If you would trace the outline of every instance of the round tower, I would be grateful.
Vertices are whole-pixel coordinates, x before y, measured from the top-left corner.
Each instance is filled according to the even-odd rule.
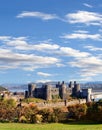
[[[76,84],[76,92],[79,92],[80,90],[80,84]]]
[[[73,84],[72,81],[70,81],[69,86],[69,88],[73,88]]]
[[[63,81],[61,87],[61,98],[64,99],[66,98],[66,85]]]
[[[28,93],[29,97],[33,97],[34,95],[34,91],[36,87],[36,84],[31,83],[29,84],[28,85]]]
[[[76,96],[79,97],[80,97],[80,84],[77,84],[76,87]]]
[[[91,98],[92,90],[93,89],[89,88],[87,90],[87,102],[91,102]]]
[[[51,91],[51,85],[47,84],[46,86],[45,84],[45,99],[48,100],[52,100]]]
[[[80,84],[77,84],[75,80],[74,83],[74,88],[72,90],[72,95],[75,97],[80,97]]]
[[[60,88],[61,84],[59,81],[56,85],[56,88]]]
[[[28,92],[29,91],[25,91],[25,98],[28,98],[29,97]]]

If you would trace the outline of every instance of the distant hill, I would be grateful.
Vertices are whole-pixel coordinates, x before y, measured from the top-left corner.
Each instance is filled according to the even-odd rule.
[[[25,92],[23,91],[27,90],[27,84],[10,84],[6,83],[8,84],[2,84],[2,86],[12,92]]]
[[[7,89],[1,86],[0,87],[0,91],[9,91]]]
[[[102,81],[97,81],[93,82],[89,82],[82,84],[81,85],[82,89],[83,87],[87,88],[100,89],[102,89]]]
[[[13,92],[25,92],[23,91],[28,90],[28,84],[9,84],[5,83],[7,84],[2,84],[1,86],[6,89]],[[80,83],[81,88],[89,88],[100,89],[101,88],[102,90],[102,81],[94,81],[96,82],[92,82]],[[53,82],[47,82],[47,84],[52,84],[50,85],[54,86],[59,82],[55,82],[51,81]],[[43,87],[41,86],[45,83],[38,82],[40,83],[36,83],[37,87]],[[68,81],[67,83],[65,82],[67,85],[68,87]]]

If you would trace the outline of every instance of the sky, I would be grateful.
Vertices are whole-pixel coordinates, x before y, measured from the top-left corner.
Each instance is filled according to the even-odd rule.
[[[75,0],[77,1],[71,0],[0,0],[0,84],[5,83],[21,83],[38,82],[61,81],[69,82],[71,80],[75,80],[79,82],[98,81],[102,81],[102,2],[99,0]]]

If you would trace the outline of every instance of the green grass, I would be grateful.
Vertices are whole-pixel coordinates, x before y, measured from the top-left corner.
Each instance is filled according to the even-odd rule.
[[[0,123],[0,130],[102,130],[102,124],[62,124],[58,123],[52,124],[27,124],[13,123]]]
[[[28,99],[23,99],[23,102],[30,103],[30,102],[37,103],[45,102],[45,100],[37,98],[26,98]]]

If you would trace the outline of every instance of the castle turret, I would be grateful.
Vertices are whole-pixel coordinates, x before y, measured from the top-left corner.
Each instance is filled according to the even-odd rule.
[[[65,85],[64,80],[61,85],[61,86],[60,92],[61,90],[60,94],[62,95],[60,95],[62,99],[66,99],[66,83]]]
[[[28,98],[29,96],[28,91],[25,91],[25,98]]]
[[[51,85],[45,85],[45,99],[48,100],[52,100],[51,91]]]
[[[28,93],[29,97],[33,97],[34,95],[34,91],[36,87],[36,84],[34,84],[30,83],[29,85],[28,83]]]
[[[91,97],[92,89],[90,89],[92,88],[88,89],[87,102],[91,102]]]
[[[77,84],[75,80],[74,83],[74,88],[72,90],[72,95],[75,97],[80,97],[80,84]]]
[[[56,88],[60,88],[61,84],[59,81],[56,85]]]
[[[91,98],[92,90],[91,88],[85,88],[83,89],[82,90],[82,96],[84,99],[85,97],[87,102],[91,102]]]
[[[72,81],[70,81],[69,86],[69,88],[73,88],[73,84]]]

